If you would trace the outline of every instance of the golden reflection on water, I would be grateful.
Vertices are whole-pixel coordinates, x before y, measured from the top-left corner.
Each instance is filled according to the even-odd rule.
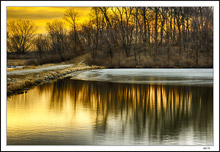
[[[97,141],[107,144],[113,145],[122,144],[134,144],[150,145],[155,144],[182,145],[186,144],[186,140],[190,140],[189,144],[213,144],[212,118],[213,111],[212,107],[213,103],[212,88],[206,87],[171,86],[157,85],[118,84],[110,83],[75,81],[66,79],[56,83],[35,87],[24,94],[11,96],[7,101],[7,130],[8,144],[42,144],[42,138],[47,139],[46,143],[51,144],[56,141],[57,144],[75,144],[78,142],[71,138],[76,137],[80,140],[82,137],[82,141],[88,141],[84,144],[98,144]],[[191,130],[192,134],[183,134],[184,131],[189,133]],[[38,136],[39,140],[34,140],[35,136]],[[57,137],[53,140],[48,137]]]

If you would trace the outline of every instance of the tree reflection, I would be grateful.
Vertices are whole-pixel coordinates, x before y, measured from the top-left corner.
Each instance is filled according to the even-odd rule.
[[[92,113],[95,121],[94,126],[94,134],[100,134],[114,132],[116,129],[122,136],[128,132],[133,135],[136,140],[140,140],[147,135],[150,141],[158,140],[162,141],[168,136],[176,139],[182,129],[186,128],[193,124],[194,130],[208,134],[212,133],[213,115],[213,87],[185,86],[174,86],[133,84],[122,84],[102,82],[90,82],[75,80],[64,79],[53,84],[42,86],[41,91],[45,89],[51,88],[52,93],[49,108],[52,110],[63,110],[63,104],[68,101],[64,100],[69,95],[71,99],[71,104],[73,111],[77,111],[77,103],[81,104]]]

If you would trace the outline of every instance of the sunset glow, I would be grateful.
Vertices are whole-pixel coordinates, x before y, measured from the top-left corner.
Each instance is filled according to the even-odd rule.
[[[89,7],[7,7],[7,21],[15,19],[25,19],[33,21],[38,28],[37,31],[37,33],[44,33],[46,32],[46,28],[45,27],[47,23],[47,22],[51,22],[55,20],[62,20],[64,16],[64,13],[67,9],[72,8],[73,8],[78,12],[79,16],[77,22],[80,23],[81,23],[87,20],[88,18],[88,14],[91,8]]]

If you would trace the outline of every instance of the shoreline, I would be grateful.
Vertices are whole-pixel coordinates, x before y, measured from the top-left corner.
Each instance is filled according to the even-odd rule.
[[[85,65],[71,66],[73,67],[66,67],[62,69],[55,69],[47,71],[43,71],[35,72],[31,73],[26,71],[30,71],[35,69],[29,69],[25,70],[25,72],[20,72],[20,74],[10,74],[7,71],[7,96],[10,96],[16,94],[21,94],[26,93],[29,89],[34,87],[35,86],[41,85],[46,83],[50,83],[66,77],[71,73],[79,71],[84,71],[96,69],[104,69],[107,67],[102,66],[98,66],[94,65],[91,66],[87,65],[83,64]],[[187,68],[177,68],[180,69],[189,69]],[[117,68],[106,68],[108,69],[115,69]],[[151,68],[144,68],[147,69],[153,69]],[[203,69],[201,68],[194,68],[197,69]],[[121,68],[124,69],[129,69],[127,68]],[[142,69],[140,68],[134,68],[137,69]],[[36,69],[35,70],[40,70],[38,69],[40,68]],[[210,69],[212,68],[208,68],[206,69]]]
[[[28,92],[28,90],[36,86],[55,81],[65,78],[65,76],[73,72],[80,71],[96,69],[102,69],[106,67],[100,66],[92,66],[84,65],[86,66],[71,67],[62,69],[58,69],[45,72],[45,71],[42,72],[29,74],[25,75],[21,74],[15,75],[7,75],[7,97],[17,94],[22,94]]]

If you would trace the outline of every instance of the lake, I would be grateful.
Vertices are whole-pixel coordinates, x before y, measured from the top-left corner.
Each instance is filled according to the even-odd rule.
[[[184,70],[172,69],[103,69],[78,72],[73,73],[67,78],[32,88],[26,93],[13,95],[7,98],[7,144],[10,145],[147,145],[213,145],[213,69],[182,69]]]

